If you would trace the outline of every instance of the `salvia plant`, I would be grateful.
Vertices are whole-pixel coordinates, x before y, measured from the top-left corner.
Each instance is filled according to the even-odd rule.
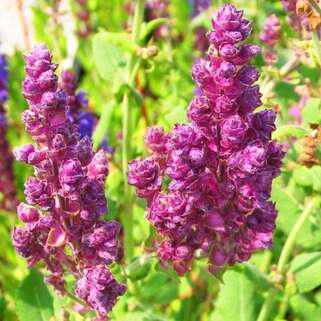
[[[320,216],[321,170],[321,2],[317,0],[244,1],[172,0],[34,0],[31,5],[22,1],[1,4],[0,96],[0,320],[7,321],[278,321],[319,321],[321,317],[321,220]]]

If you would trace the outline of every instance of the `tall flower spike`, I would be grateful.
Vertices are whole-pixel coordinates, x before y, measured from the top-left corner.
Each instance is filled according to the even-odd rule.
[[[260,40],[268,47],[264,54],[265,61],[269,64],[273,64],[277,59],[277,54],[274,49],[280,38],[281,32],[281,27],[280,22],[277,16],[275,15],[270,15],[266,20],[261,33],[260,34]]]
[[[19,218],[25,223],[25,227],[16,227],[12,235],[13,243],[18,253],[25,257],[30,267],[40,261],[44,262],[49,273],[45,280],[63,294],[67,292],[65,274],[73,275],[76,281],[75,294],[90,308],[94,309],[100,317],[105,317],[112,308],[119,296],[125,292],[125,285],[117,283],[107,266],[120,257],[118,236],[122,227],[115,221],[105,221],[100,218],[107,210],[106,198],[104,192],[104,181],[109,172],[106,156],[102,150],[94,155],[89,137],[80,138],[77,127],[67,116],[67,97],[65,91],[58,89],[58,79],[54,72],[57,67],[51,60],[51,55],[45,45],[36,45],[34,50],[26,59],[26,77],[23,84],[23,92],[29,104],[29,109],[22,114],[25,126],[35,142],[35,146],[29,144],[15,150],[15,154],[17,159],[33,166],[35,171],[35,177],[30,177],[25,185],[26,203],[21,203],[18,207]]]
[[[254,251],[272,246],[272,234],[275,227],[276,211],[273,203],[269,201],[272,181],[279,173],[283,155],[281,148],[275,141],[271,141],[271,135],[274,129],[275,113],[270,110],[255,111],[261,104],[259,88],[255,83],[259,77],[258,70],[248,62],[261,50],[258,46],[242,43],[251,34],[251,23],[243,17],[243,12],[230,5],[226,5],[215,14],[213,21],[214,30],[208,33],[211,47],[207,58],[198,60],[192,68],[192,76],[197,85],[197,94],[190,104],[187,115],[190,121],[188,124],[177,124],[168,135],[160,127],[147,130],[145,141],[152,153],[149,158],[132,161],[129,166],[128,182],[136,187],[138,196],[146,199],[148,206],[147,218],[156,229],[163,240],[157,244],[157,251],[163,265],[170,263],[179,274],[183,274],[190,269],[196,251],[207,257],[210,272],[216,273],[226,266],[248,260]]]
[[[0,174],[0,209],[2,209],[13,212],[15,211],[17,203],[16,196],[16,190],[14,182],[13,167],[13,156],[10,150],[8,142],[6,138],[7,128],[7,123],[6,112],[4,106],[8,96],[7,79],[8,76],[7,71],[7,65],[5,57],[2,55],[0,55]]]

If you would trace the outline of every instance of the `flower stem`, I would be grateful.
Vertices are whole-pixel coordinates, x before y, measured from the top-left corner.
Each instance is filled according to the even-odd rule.
[[[132,200],[133,202],[132,192],[127,182],[127,171],[128,161],[131,156],[131,146],[130,142],[131,122],[130,97],[130,93],[125,92],[122,103],[123,111],[122,148],[122,166],[124,181],[124,201],[122,222],[124,227],[124,240],[125,256],[128,261],[134,256],[133,233]],[[145,0],[137,0],[135,10],[132,34],[132,39],[137,45],[139,43],[145,3]],[[131,53],[129,59],[127,69],[126,80],[129,87],[133,87],[135,80],[135,75],[137,72],[136,64],[138,59],[135,53]]]
[[[319,202],[319,198],[315,198],[310,200],[299,218],[292,229],[292,230],[287,239],[281,253],[277,266],[277,273],[284,274],[286,270],[286,267],[298,236],[304,224],[307,220],[310,215],[312,214],[314,209]],[[265,321],[269,318],[270,313],[274,306],[276,296],[278,291],[276,288],[272,288],[269,292],[262,307],[259,315],[257,321]]]

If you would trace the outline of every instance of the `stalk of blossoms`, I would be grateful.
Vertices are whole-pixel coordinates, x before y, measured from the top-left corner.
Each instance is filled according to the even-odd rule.
[[[16,189],[14,184],[13,165],[13,157],[9,147],[8,141],[6,140],[7,124],[6,114],[4,106],[5,101],[7,100],[8,94],[7,81],[8,83],[7,65],[5,57],[2,55],[0,55],[0,174],[0,209],[2,209],[13,212],[15,211],[17,203],[16,196]]]
[[[19,254],[26,259],[30,267],[42,260],[48,271],[46,281],[62,294],[68,294],[65,278],[68,274],[75,279],[75,296],[84,302],[85,307],[95,310],[99,317],[105,318],[117,300],[125,291],[125,286],[117,282],[107,267],[120,257],[118,236],[122,227],[115,221],[105,221],[100,217],[108,210],[104,190],[104,182],[108,172],[107,160],[104,151],[99,151],[94,155],[89,137],[80,138],[77,127],[67,118],[67,97],[65,92],[58,88],[58,79],[55,73],[57,65],[53,64],[51,54],[44,44],[34,46],[34,51],[26,57],[26,77],[23,83],[23,93],[29,104],[29,109],[23,113],[23,121],[27,131],[32,137],[35,143],[22,146],[13,152],[18,160],[33,166],[35,177],[29,177],[25,185],[26,203],[22,203],[17,207],[18,215],[25,226],[14,228],[12,235],[13,244]]]
[[[275,47],[278,42],[280,38],[281,32],[281,27],[280,22],[277,16],[275,15],[271,15],[269,16],[268,16],[263,27],[263,29],[261,33],[260,34],[260,40],[268,47],[264,54],[265,61],[270,65],[276,62],[277,58],[277,52],[275,51]]]
[[[196,253],[207,258],[209,270],[214,273],[221,271],[224,267],[248,260],[256,250],[268,248],[272,246],[272,235],[275,227],[276,211],[274,205],[270,200],[272,180],[279,174],[284,154],[280,145],[270,139],[275,127],[275,113],[271,110],[254,111],[261,104],[259,87],[255,83],[259,77],[258,70],[248,62],[261,51],[258,46],[243,42],[251,34],[251,23],[243,17],[243,12],[230,5],[225,5],[214,15],[212,31],[207,34],[211,45],[207,58],[198,60],[193,66],[192,75],[197,85],[197,94],[190,104],[187,115],[190,121],[188,124],[176,124],[172,131],[168,134],[160,127],[150,128],[146,133],[145,142],[152,154],[146,159],[137,159],[129,163],[128,182],[136,187],[137,195],[147,200],[148,208],[147,218],[163,240],[155,245],[162,264],[171,264],[179,275],[189,271]]]

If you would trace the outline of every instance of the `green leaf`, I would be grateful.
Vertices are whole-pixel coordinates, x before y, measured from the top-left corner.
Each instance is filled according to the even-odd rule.
[[[310,170],[310,169],[307,168],[303,166],[297,167],[294,171],[293,175],[294,179],[298,185],[305,186],[305,187],[312,186],[313,184],[313,176]]]
[[[321,123],[321,100],[318,98],[310,98],[304,108],[302,112],[303,118],[303,120],[305,124],[316,123]]]
[[[307,321],[320,321],[321,312],[321,308],[309,301],[302,295],[296,295],[290,299],[290,305],[294,312],[296,316],[301,318],[302,320]]]
[[[255,292],[256,284],[250,280],[242,273],[231,270],[225,273],[223,278],[224,284],[221,286],[214,312],[212,315],[211,321],[225,321],[229,320],[246,321],[256,321],[258,305],[258,296]]]
[[[273,134],[273,139],[280,140],[285,140],[289,138],[301,138],[305,136],[308,132],[307,130],[301,127],[296,126],[292,125],[285,125],[276,129],[276,130]]]
[[[54,314],[53,303],[53,299],[44,283],[42,274],[35,269],[32,269],[27,277],[21,283],[17,290],[16,297],[16,308],[19,319],[19,321],[49,321]]]
[[[95,63],[97,69],[101,77],[108,81],[119,84],[120,83],[124,83],[125,81],[124,74],[125,76],[126,59],[124,55],[124,51],[118,46],[115,43],[111,42],[108,33],[104,32],[100,32],[94,36],[92,41],[93,47],[93,56]]]
[[[300,256],[295,257],[291,264],[291,270],[294,274],[297,287],[299,292],[302,293],[310,291],[317,287],[321,284],[321,252],[315,252],[313,253],[305,253],[298,255]]]
[[[114,108],[115,102],[110,102],[109,104],[105,105],[101,116],[93,134],[92,141],[93,139],[93,147],[96,151],[99,148],[104,138],[105,138],[109,128],[112,114]]]
[[[154,259],[155,258],[151,255],[144,255],[134,259],[125,269],[125,272],[128,277],[133,280],[140,280],[146,277],[151,268],[151,264]]]
[[[262,272],[254,265],[250,263],[245,263],[237,266],[236,269],[241,272],[243,272],[246,277],[250,280],[257,285],[258,289],[263,290],[267,290],[270,288],[271,284],[270,280],[268,275]]]
[[[318,192],[321,192],[321,166],[313,166],[310,170],[312,175],[313,181],[313,189]]]
[[[272,200],[276,203],[276,207],[279,212],[277,225],[281,230],[287,234],[290,232],[292,227],[295,223],[298,216],[300,212],[299,203],[292,196],[287,193],[285,189],[281,188],[278,184],[274,183],[272,191]]]

